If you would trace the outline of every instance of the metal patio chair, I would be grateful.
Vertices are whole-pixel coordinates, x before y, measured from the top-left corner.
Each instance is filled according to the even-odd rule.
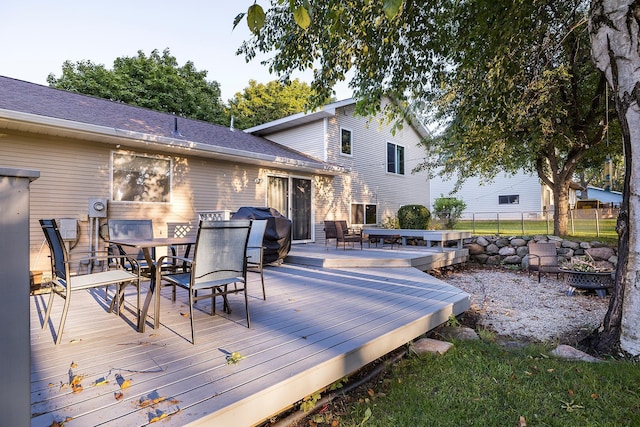
[[[108,225],[109,239],[153,239],[154,236],[152,219],[109,219],[107,222]],[[149,278],[152,273],[152,269],[145,258],[141,249],[134,248],[118,245],[109,245],[109,251],[114,255],[132,257],[136,259],[142,276]],[[170,263],[163,263],[161,269],[163,271],[176,269],[178,265]],[[173,285],[172,294],[172,300],[176,301],[176,289]],[[151,258],[155,260],[156,256],[155,248],[151,248]],[[131,268],[131,265],[127,263],[126,258],[121,261],[127,268]],[[176,256],[176,249],[173,247],[168,247],[172,254]]]
[[[558,278],[561,271],[558,260],[556,245],[551,242],[547,243],[543,242],[532,242],[528,244],[529,253],[528,258],[529,263],[528,266],[528,272],[537,271],[538,275],[538,281],[540,284],[541,278],[541,273],[555,273]]]
[[[159,262],[170,261],[174,258],[188,263],[190,267],[188,272],[161,274],[158,269],[156,278],[158,284],[161,280],[185,289],[189,291],[189,310],[191,326],[192,344],[196,344],[195,335],[193,309],[194,302],[207,298],[211,300],[211,309],[210,314],[214,316],[216,309],[216,297],[222,297],[224,310],[228,313],[232,312],[226,295],[234,293],[244,293],[247,327],[250,327],[250,321],[247,288],[247,264],[246,253],[251,224],[251,220],[231,220],[227,221],[200,221],[193,259],[171,256],[165,256],[160,258]]]
[[[261,277],[262,290],[263,294],[263,300],[266,300],[265,288],[263,270],[263,262],[264,246],[263,242],[268,220],[252,220],[246,254],[247,260],[247,268],[259,272]]]
[[[129,283],[133,283],[137,288],[136,321],[139,315],[140,303],[140,280],[139,267],[132,270],[136,272],[126,270],[119,264],[109,263],[110,256],[107,254],[90,256],[73,262],[87,261],[92,265],[101,265],[102,271],[94,272],[95,268],[85,275],[71,275],[71,260],[57,225],[54,219],[41,219],[40,223],[50,250],[50,254],[52,273],[50,296],[43,322],[42,328],[46,328],[50,317],[54,295],[60,295],[65,301],[55,343],[60,344],[73,290],[74,291],[106,287],[114,285],[117,290],[110,304],[109,312],[113,311],[114,307],[118,316],[124,300],[124,287]],[[137,261],[131,257],[126,260],[132,265],[136,265]]]

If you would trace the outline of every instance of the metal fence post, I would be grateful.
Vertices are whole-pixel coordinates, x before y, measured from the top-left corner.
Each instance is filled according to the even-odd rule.
[[[500,235],[500,219],[499,212],[497,212],[497,234]]]
[[[524,212],[521,212],[521,223],[522,235],[526,234],[525,233],[525,227]]]
[[[570,218],[571,225],[572,235],[575,235],[575,228],[574,219],[573,210],[569,209],[570,216],[569,220]]]

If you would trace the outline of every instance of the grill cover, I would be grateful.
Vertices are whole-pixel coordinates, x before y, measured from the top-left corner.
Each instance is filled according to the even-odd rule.
[[[242,207],[232,215],[232,219],[254,219],[259,220],[264,219],[268,220],[263,242],[264,247],[263,260],[264,263],[271,263],[285,258],[289,252],[291,247],[291,220],[285,217],[275,209],[266,207]]]

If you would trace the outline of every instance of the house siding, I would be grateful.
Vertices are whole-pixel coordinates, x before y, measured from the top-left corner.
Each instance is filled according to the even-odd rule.
[[[493,219],[499,213],[502,218],[520,218],[523,213],[528,216],[541,213],[543,209],[543,188],[538,177],[521,171],[512,176],[505,174],[498,175],[492,183],[482,184],[480,179],[475,177],[469,178],[463,185],[460,190],[450,196],[464,201],[467,206],[462,218],[471,219],[475,213],[477,219]],[[431,198],[429,207],[432,209],[434,201],[442,195],[449,196],[456,182],[442,180],[439,176],[431,180]],[[519,195],[519,204],[499,204],[499,197],[507,195]]]
[[[227,210],[234,211],[243,206],[264,206],[266,201],[266,186],[263,182],[257,185],[254,178],[270,174],[291,175],[286,171],[199,157],[169,155],[153,151],[144,152],[123,146],[118,149],[138,154],[167,156],[173,159],[172,199],[170,203],[112,202],[111,197],[111,153],[116,149],[114,145],[87,141],[38,136],[9,131],[0,135],[0,149],[3,167],[30,169],[40,171],[40,178],[31,184],[31,216],[30,220],[31,264],[33,270],[48,270],[48,254],[38,220],[42,218],[72,218],[80,221],[80,240],[72,252],[88,251],[90,223],[87,219],[89,198],[107,198],[109,218],[148,218],[153,220],[155,236],[165,237],[174,223],[197,225],[198,211],[213,210]],[[297,174],[312,179],[311,175]],[[106,224],[106,218],[100,224]]]
[[[404,127],[393,135],[391,130],[392,124],[379,122],[376,118],[372,119],[354,115],[354,103],[336,109],[335,114],[331,117],[263,136],[280,144],[314,155],[320,154],[322,160],[346,168],[349,172],[339,176],[318,178],[314,184],[315,204],[315,229],[320,241],[324,238],[323,223],[324,219],[347,219],[351,224],[351,203],[376,204],[378,224],[382,224],[388,217],[395,217],[400,206],[411,204],[419,204],[427,206],[429,202],[429,181],[426,173],[412,174],[412,170],[424,157],[424,151],[417,145],[421,138],[412,126],[405,123]],[[398,175],[386,172],[386,147],[387,141],[405,147],[405,175]],[[349,129],[352,133],[352,152],[350,156],[341,153],[341,128]]]
[[[324,142],[323,138],[324,132],[324,121],[320,120],[308,124],[272,134],[267,138],[273,141],[321,160],[326,161],[326,154],[324,148]]]

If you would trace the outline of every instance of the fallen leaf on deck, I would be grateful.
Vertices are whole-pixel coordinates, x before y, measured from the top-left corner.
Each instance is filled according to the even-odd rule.
[[[110,382],[103,377],[96,380],[93,385],[95,386],[99,386],[108,384]]]
[[[179,314],[183,317],[189,317],[189,314],[184,312],[182,312]]]
[[[76,368],[77,366],[78,365],[74,362],[72,362],[70,367],[72,368]]]
[[[227,356],[227,365],[236,364],[241,360],[245,358],[245,356],[243,356],[238,352],[232,352],[232,354]]]
[[[115,399],[117,400],[121,400],[123,397],[124,396],[122,392],[116,392],[114,395]]]

